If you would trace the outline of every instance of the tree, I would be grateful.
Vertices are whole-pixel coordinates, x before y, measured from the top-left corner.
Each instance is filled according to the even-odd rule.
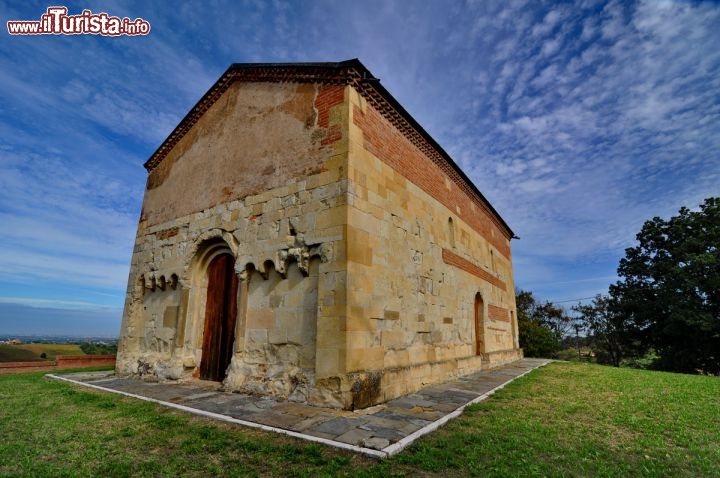
[[[637,236],[638,246],[627,249],[618,269],[621,280],[610,288],[610,294],[617,305],[617,311],[633,324],[634,329],[640,332],[645,345],[654,347],[659,357],[658,368],[677,372],[720,374],[720,198],[707,198],[697,211],[681,208],[678,215],[666,221],[657,217],[646,222]]]
[[[579,314],[578,319],[591,336],[596,353],[598,363],[607,363],[619,367],[622,360],[629,357],[635,357],[641,354],[644,350],[639,339],[639,333],[633,323],[622,313],[618,303],[613,297],[598,294],[588,306],[579,304],[572,309]]]
[[[516,294],[516,301],[520,346],[527,357],[554,357],[561,348],[561,341],[571,326],[571,320],[563,310],[550,302],[539,303],[532,293],[528,291],[518,290]]]
[[[117,354],[117,344],[111,344],[91,342],[85,342],[79,345],[84,354],[91,355]]]

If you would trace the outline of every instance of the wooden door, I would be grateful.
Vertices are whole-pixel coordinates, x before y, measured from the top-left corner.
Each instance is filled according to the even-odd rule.
[[[234,270],[234,258],[229,254],[221,254],[213,259],[208,268],[208,280],[205,322],[203,337],[202,359],[200,369],[200,377],[205,380],[222,381],[225,377],[225,372],[231,361],[237,310],[237,296],[238,280]]]

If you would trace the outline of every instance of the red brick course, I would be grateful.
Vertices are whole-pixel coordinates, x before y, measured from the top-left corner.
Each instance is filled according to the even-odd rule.
[[[159,240],[163,240],[171,238],[177,235],[179,231],[179,227],[174,227],[163,230],[156,232],[156,236]]]
[[[507,330],[506,329],[495,327],[489,326],[488,325],[487,330],[490,330],[498,332],[507,332]]]
[[[448,249],[442,249],[442,258],[444,263],[456,267],[484,280],[504,291],[506,290],[506,283],[494,276],[482,268],[463,258]]]
[[[420,150],[374,108],[368,104],[365,113],[355,105],[353,112],[353,123],[363,130],[364,147],[370,152],[446,207],[453,214],[458,216],[478,233],[485,238],[506,258],[510,259],[510,249],[507,239],[487,212],[485,205],[465,192],[453,181],[448,181],[448,175],[431,159]]]

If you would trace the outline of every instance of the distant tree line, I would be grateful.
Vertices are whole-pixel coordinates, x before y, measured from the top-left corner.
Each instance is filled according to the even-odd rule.
[[[80,344],[80,348],[85,354],[90,355],[112,355],[117,354],[117,344],[112,344],[92,342],[85,342]]]
[[[575,343],[592,348],[596,361],[617,366],[625,365],[676,372],[720,375],[720,198],[707,198],[696,212],[682,207],[678,215],[668,220],[656,217],[646,222],[636,237],[639,245],[627,249],[618,269],[619,281],[610,287],[608,294],[596,296],[591,303],[573,307],[574,316],[570,316],[550,302],[540,303],[527,291],[517,291],[519,338],[527,356],[556,357],[563,345],[573,344],[573,338],[568,329],[575,329]],[[580,340],[580,329],[584,337]]]

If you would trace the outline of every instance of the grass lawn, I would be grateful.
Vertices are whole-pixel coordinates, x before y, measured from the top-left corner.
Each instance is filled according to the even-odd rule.
[[[554,363],[515,381],[486,401],[469,407],[465,414],[393,458],[381,461],[269,433],[219,423],[118,396],[87,391],[65,383],[44,379],[42,374],[0,375],[0,476],[408,476],[720,476],[720,379],[614,368],[575,363]]]
[[[0,344],[0,362],[29,361],[34,361],[43,360],[40,355],[45,352],[47,360],[54,360],[57,355],[85,355],[78,344],[20,344],[16,345],[4,344]]]

